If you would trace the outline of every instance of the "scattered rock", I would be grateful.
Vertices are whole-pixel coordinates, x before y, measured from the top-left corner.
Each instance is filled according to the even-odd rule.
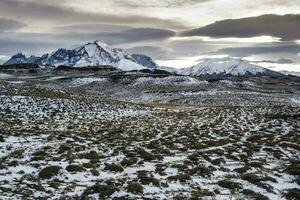
[[[242,189],[242,187],[240,183],[235,182],[228,180],[220,180],[222,181],[218,181],[217,184],[222,187],[235,191],[239,191],[238,190]]]
[[[49,179],[59,174],[59,172],[62,168],[59,166],[50,166],[43,168],[39,173],[39,178],[45,179]]]
[[[142,195],[143,191],[143,187],[140,183],[136,182],[128,182],[127,185],[128,183],[127,187],[127,191],[132,193],[137,194],[141,193]]]
[[[113,163],[114,164],[107,164],[106,162],[104,169],[104,170],[108,171],[119,172],[123,172],[124,170],[121,166]]]
[[[68,165],[66,168],[67,171],[70,172],[76,172],[74,173],[78,172],[81,172],[86,171],[84,167],[80,165],[71,164],[73,165]]]
[[[100,200],[101,199],[105,197],[108,197],[118,190],[115,186],[111,185],[103,184],[101,184],[98,183],[93,186],[86,188],[82,195],[82,197],[86,197],[91,194],[99,193]]]
[[[283,196],[287,199],[290,200],[299,200],[300,198],[300,189],[298,188],[292,188],[294,189],[290,189],[285,192]]]

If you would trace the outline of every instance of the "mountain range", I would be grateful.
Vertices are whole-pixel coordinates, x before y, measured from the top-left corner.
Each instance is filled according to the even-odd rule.
[[[159,66],[149,57],[144,55],[136,54],[130,54],[123,50],[118,48],[113,48],[104,43],[105,42],[96,41],[95,42],[89,43],[74,49],[67,49],[61,48],[51,53],[47,53],[41,56],[42,57],[30,56],[28,59],[23,53],[19,53],[11,57],[4,65],[19,64],[29,63],[36,64],[44,66],[54,66],[56,67],[61,65],[74,67],[91,66],[110,65],[118,68],[125,71],[132,70],[137,70],[149,68],[152,69]]]
[[[199,63],[193,66],[179,69],[168,67],[159,66],[148,56],[140,54],[130,54],[119,48],[114,48],[101,41],[94,41],[73,49],[67,49],[61,48],[51,53],[46,53],[40,57],[34,56],[27,57],[23,54],[19,53],[11,57],[4,65],[25,64],[36,64],[42,66],[50,66],[55,67],[63,65],[63,66],[78,67],[94,66],[109,65],[125,71],[147,69],[159,69],[174,73],[181,75],[196,76],[258,76],[282,76],[283,74],[262,67],[251,63],[249,61],[227,57],[225,58],[214,58],[204,59]]]
[[[178,74],[192,76],[249,76],[253,75],[260,76],[280,76],[284,75],[275,71],[264,68],[258,65],[253,64],[246,60],[228,57],[223,58],[209,58],[201,60],[201,62],[193,66],[185,68],[176,69],[174,68],[164,67],[160,68],[168,71],[173,72]]]

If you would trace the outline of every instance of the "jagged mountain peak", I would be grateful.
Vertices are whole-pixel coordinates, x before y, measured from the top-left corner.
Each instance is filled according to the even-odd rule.
[[[24,54],[20,52],[15,55],[12,57],[25,57],[25,54]]]
[[[89,42],[77,48],[77,49],[84,48],[92,48],[90,47],[97,49],[102,49],[108,52],[109,53],[116,51],[123,51],[123,50],[116,48],[113,47],[109,45],[105,42],[100,40],[96,40],[93,42]]]
[[[9,61],[9,63],[13,64],[32,63],[45,66],[57,66],[64,65],[74,67],[96,66],[105,65],[110,65],[121,69],[126,71],[129,70],[136,70],[148,68],[156,68],[157,64],[149,57],[144,55],[130,54],[123,50],[118,48],[114,48],[110,46],[106,43],[97,39],[96,41],[87,43],[74,49],[69,49],[61,48],[51,53],[47,53],[40,57],[36,59],[31,59],[32,61],[28,60],[25,56],[17,55],[13,56]]]
[[[116,55],[117,50],[114,48],[110,46],[106,43],[102,41],[96,40],[97,41],[87,43],[84,45],[79,47],[74,51],[85,51],[88,55],[90,57],[100,56],[105,57],[112,57],[114,58],[118,55]]]
[[[78,47],[77,49],[82,48],[84,48],[90,46],[95,46],[97,48],[107,48],[111,49],[113,47],[111,47],[106,43],[102,41],[98,40],[97,40],[93,42],[89,42],[83,45]]]
[[[23,53],[18,53],[5,63],[5,65],[31,63],[46,66],[58,66],[62,65],[76,67],[110,65],[126,71],[130,70],[151,69],[159,69],[160,67],[148,56],[140,54],[130,54],[121,49],[112,47],[102,41],[96,40],[96,41],[87,43],[74,49],[69,49],[61,48],[51,53],[47,53],[40,57],[32,56],[28,58]],[[189,67],[180,69],[166,68],[166,70],[175,73],[175,72],[182,75],[195,76],[249,76],[253,75],[282,76],[283,74],[262,67],[258,65],[253,64],[249,61],[238,58],[225,57],[223,58],[207,58],[203,59],[196,65]]]
[[[34,63],[38,58],[40,58],[32,55],[31,56],[27,58],[25,54],[21,53],[16,53],[18,54],[13,55],[8,61],[3,64],[6,65],[21,64]]]
[[[104,41],[100,40],[96,40],[92,43],[99,45],[97,46],[105,47],[109,47],[109,45]]]

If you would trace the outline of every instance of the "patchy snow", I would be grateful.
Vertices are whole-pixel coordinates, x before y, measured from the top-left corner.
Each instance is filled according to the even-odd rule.
[[[7,79],[15,77],[14,76],[10,74],[2,73],[0,73],[0,79]]]
[[[192,77],[185,77],[171,76],[167,76],[169,77],[159,78],[145,77],[141,77],[136,80],[134,84],[135,86],[140,85],[147,85],[151,84],[158,85],[184,85],[188,86],[189,85],[193,85],[208,84],[208,82],[206,81],[202,81]]]
[[[52,76],[54,77],[50,77],[46,79],[44,80],[46,81],[53,81],[65,78],[68,76]]]
[[[284,194],[289,189],[298,188],[297,177],[287,170],[292,162],[297,162],[299,155],[297,140],[300,125],[297,117],[299,112],[298,93],[264,93],[255,89],[259,82],[252,79],[241,81],[204,81],[200,78],[171,76],[162,78],[144,77],[127,77],[124,85],[119,82],[110,82],[110,78],[88,77],[74,78],[73,75],[69,78],[57,81],[45,81],[45,75],[37,88],[37,80],[23,80],[27,84],[9,84],[5,81],[1,81],[0,108],[0,199],[16,199],[29,198],[58,199],[62,198],[75,199],[112,199],[116,197],[131,199],[175,199],[175,196],[184,199],[242,199],[250,199],[251,195],[244,195],[242,190],[246,189],[270,199],[285,199]],[[48,166],[59,166],[58,171],[46,180],[38,174]],[[120,101],[121,97],[132,98],[135,93],[140,103],[132,103]],[[233,182],[234,189],[219,183],[224,180]],[[130,183],[134,183],[141,193],[130,190]],[[46,87],[41,90],[40,85],[49,86],[57,86],[55,90]],[[181,100],[183,104],[169,104],[175,100]],[[96,95],[106,90],[108,95]],[[167,104],[158,104],[157,100],[167,102]],[[148,98],[152,104],[143,103]],[[250,181],[257,178],[259,183]]]
[[[108,80],[105,78],[77,78],[73,80],[69,83],[71,86],[72,87],[76,87],[89,84],[95,82],[103,82]]]
[[[21,84],[25,82],[26,81],[7,81],[8,83],[15,84]]]
[[[300,96],[296,96],[291,98],[292,103],[298,104],[299,106],[300,102]]]

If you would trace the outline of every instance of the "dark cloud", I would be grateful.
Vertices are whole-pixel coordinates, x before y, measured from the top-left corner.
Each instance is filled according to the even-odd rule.
[[[43,53],[54,50],[59,44],[51,42],[29,42],[14,40],[0,39],[0,49],[1,55],[10,56],[20,52],[27,53],[25,54],[29,55],[33,54],[40,55]]]
[[[153,42],[153,46],[143,46],[135,47],[129,49],[127,50],[133,53],[143,52],[141,53],[152,56],[154,59],[159,60],[172,60],[190,57],[193,57],[201,55],[207,52],[208,51],[215,51],[219,49],[219,45],[207,42],[201,41],[175,41],[165,40],[167,41],[162,41],[158,43],[154,43]]]
[[[115,36],[119,35],[127,39],[132,40],[141,40],[162,39],[169,38],[176,35],[177,34],[173,31],[164,29],[144,28],[134,28],[136,29],[131,29],[127,31],[122,32],[115,35]]]
[[[258,63],[271,63],[286,64],[290,64],[295,63],[293,60],[285,58],[280,58],[280,59],[273,61],[275,60],[267,60],[253,61],[251,62]]]
[[[137,8],[143,8],[147,7],[154,8],[172,8],[183,7],[187,6],[194,5],[210,1],[213,1],[211,0],[156,0],[148,1],[145,3],[144,1],[136,0],[130,1],[130,2],[122,0],[113,0],[112,2],[117,5],[126,7]]]
[[[192,40],[190,41],[182,41],[178,40],[180,41],[171,41],[167,43],[167,47],[174,50],[172,53],[175,57],[191,57],[198,56],[202,54],[204,54],[208,52],[213,52],[218,50],[219,48],[220,50],[220,44],[218,43],[210,42],[206,42],[201,40],[197,41]],[[230,44],[222,44],[221,46],[225,48],[231,46]]]
[[[213,54],[225,54],[238,57],[244,57],[254,55],[264,54],[271,53],[287,53],[296,54],[300,53],[300,45],[298,45],[294,43],[289,43],[291,44],[272,44],[263,46],[249,47],[242,47],[224,48],[217,51],[210,53]]]
[[[71,25],[57,26],[52,28],[52,31],[56,33],[71,33],[69,32],[78,33],[88,33],[107,32],[119,32],[128,30],[133,28],[132,26],[124,25],[105,24],[101,24],[95,23],[93,24],[81,24]]]
[[[0,32],[3,32],[15,30],[21,28],[25,26],[25,24],[15,20],[3,18],[0,17]]]
[[[106,42],[111,45],[121,44],[126,43],[136,42],[152,40],[163,40],[171,37],[175,35],[176,33],[170,30],[161,29],[147,28],[133,28],[135,29],[130,29],[125,31],[113,33],[99,32],[101,33],[70,33],[58,35],[56,37],[61,39],[68,40],[85,41],[89,41],[97,39],[102,40]]]
[[[72,9],[72,8],[61,6],[63,5],[43,3],[43,1],[29,1],[7,0],[0,0],[0,11],[1,15],[10,16],[11,18],[16,17],[26,20],[43,21],[50,22],[48,21],[63,23],[79,23],[81,22],[90,23],[94,22],[99,23],[122,24],[143,24],[154,25],[162,27],[177,28],[182,28],[186,27],[183,22],[181,22],[178,20],[169,20],[161,19],[157,17],[151,17],[132,15],[123,15],[85,12]]]
[[[155,60],[159,60],[174,59],[174,58],[168,56],[170,52],[169,52],[170,50],[165,48],[153,46],[139,46],[137,47],[130,48],[125,50],[128,52],[134,54],[144,54],[149,56]]]
[[[220,38],[229,37],[240,37],[242,38],[259,36],[266,35],[280,38],[286,41],[300,39],[300,15],[292,15],[290,14],[281,16],[279,15],[263,15],[255,17],[244,18],[238,19],[230,19],[218,21],[212,24],[206,26],[191,30],[183,32],[181,36],[207,36]]]
[[[290,59],[285,58],[281,58],[277,60],[277,63],[282,64],[290,64],[294,63],[294,61]]]
[[[168,30],[160,29],[140,28],[136,28],[114,33],[109,33],[105,32],[101,33],[67,33],[57,34],[29,33],[14,33],[0,34],[0,49],[1,55],[10,55],[14,54],[18,52],[22,52],[28,54],[42,54],[47,52],[52,51],[58,48],[74,48],[84,44],[91,41],[98,40],[102,40],[111,45],[116,45],[130,43],[134,42],[155,41],[162,41],[168,38],[173,36],[175,32]]]

